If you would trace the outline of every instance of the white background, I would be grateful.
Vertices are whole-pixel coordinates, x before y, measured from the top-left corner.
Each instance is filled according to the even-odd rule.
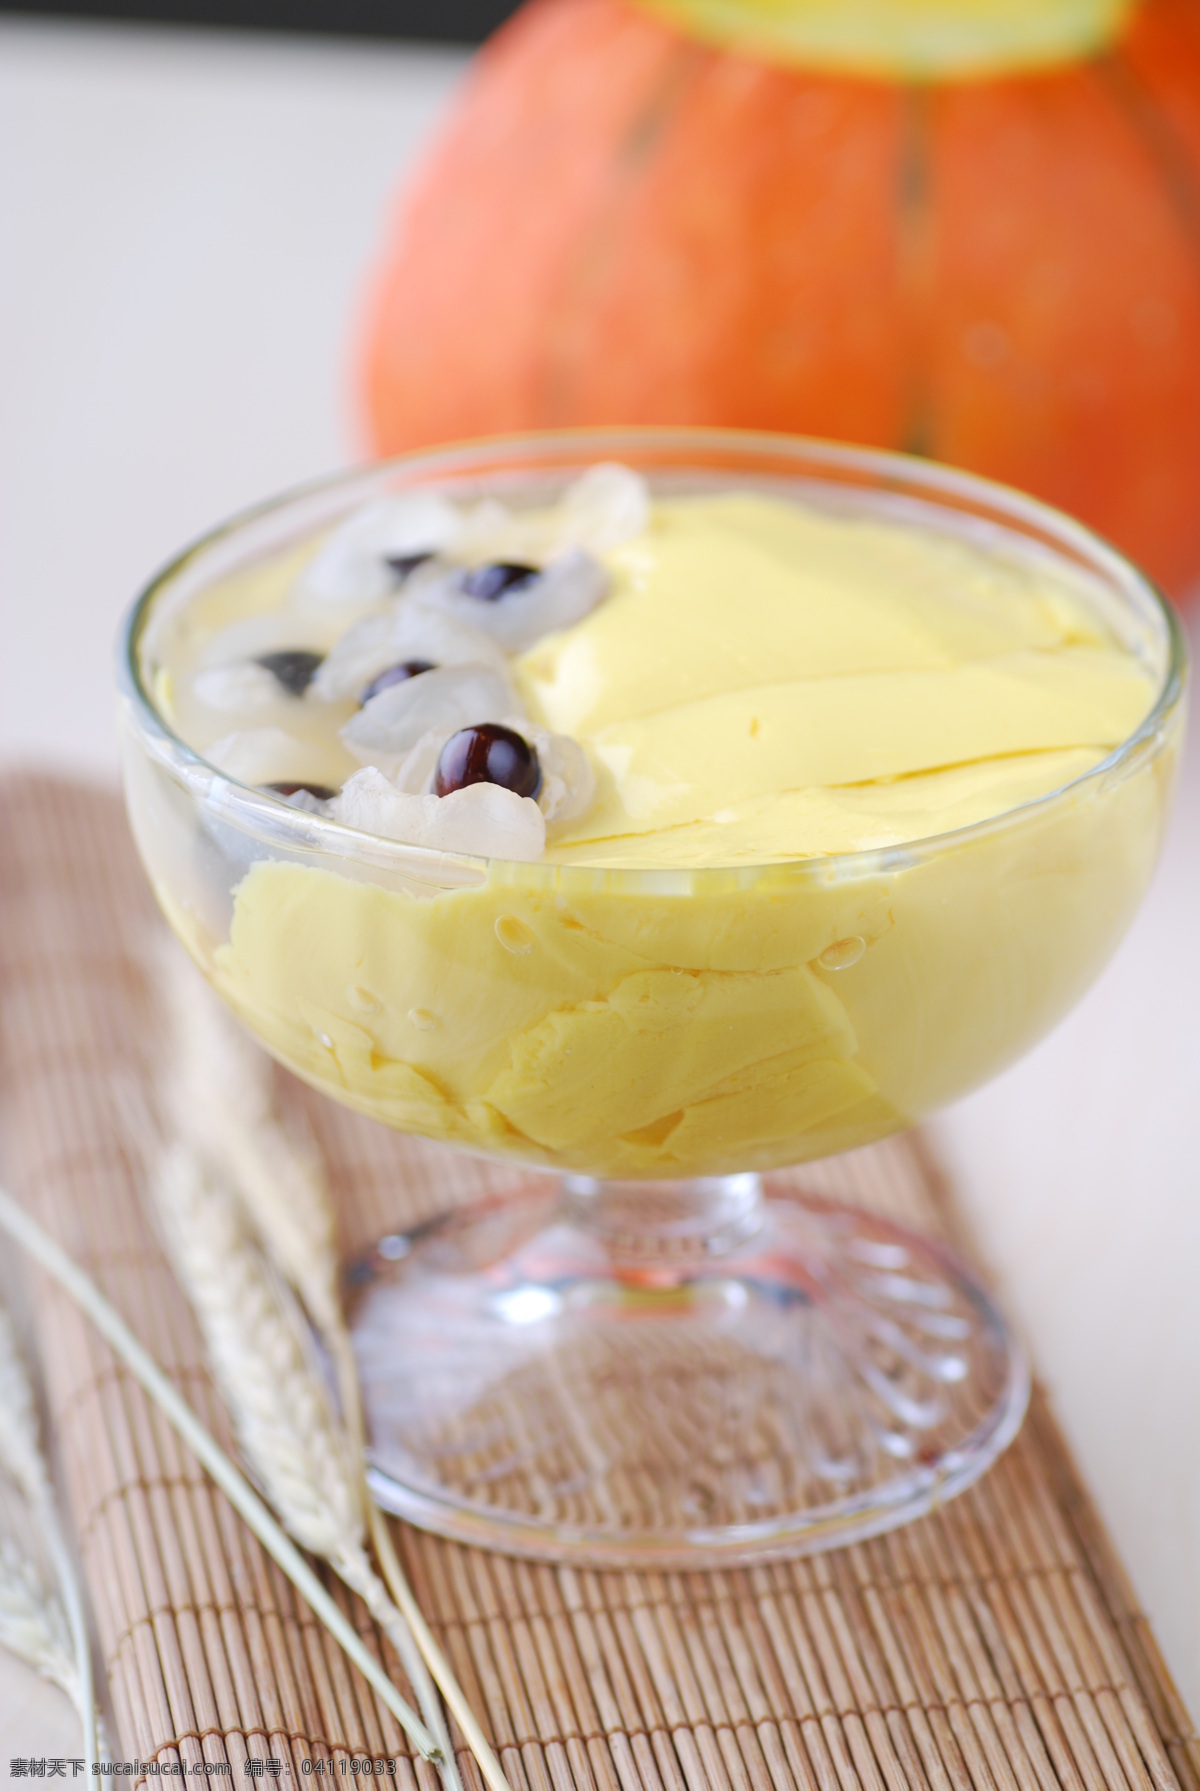
[[[440,115],[465,63],[460,53],[6,21],[0,24],[0,765],[39,762],[105,780],[115,776],[110,661],[118,616],[145,576],[189,539],[244,504],[359,457],[362,450],[352,398],[352,341],[366,273],[403,174]],[[942,1118],[936,1132],[985,1257],[1032,1345],[1036,1363],[1190,1707],[1200,1711],[1200,1065],[1200,728],[1189,750],[1178,813],[1158,883],[1117,959],[1073,1016],[1023,1064]],[[0,1656],[0,1757],[78,1750],[66,1706]]]

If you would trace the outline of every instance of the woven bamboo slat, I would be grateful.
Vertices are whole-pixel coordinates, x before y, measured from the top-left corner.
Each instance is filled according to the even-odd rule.
[[[917,1525],[827,1556],[733,1572],[643,1574],[556,1569],[484,1554],[397,1525],[396,1541],[422,1603],[519,1791],[792,1791],[1099,1791],[1200,1791],[1200,1746],[1041,1395],[1030,1417],[1013,1449],[976,1489]],[[433,1791],[432,1770],[413,1761],[393,1723],[130,1379],[64,1296],[34,1275],[28,1284],[50,1411],[124,1758],[166,1762],[278,1760],[292,1777],[366,1754],[398,1753],[396,1785]],[[0,1140],[6,1177],[41,1221],[84,1263],[221,1437],[229,1438],[190,1316],[146,1218],[128,1125],[130,1095],[152,1079],[155,995],[147,938],[156,918],[113,794],[27,776],[0,785]],[[280,1102],[300,1106],[329,1163],[346,1253],[420,1214],[512,1184],[512,1172],[391,1135],[279,1077]],[[934,1229],[954,1230],[953,1203],[917,1140],[903,1139],[804,1171],[804,1184]],[[399,1664],[359,1607],[352,1613],[403,1686]],[[460,1747],[465,1782],[476,1791],[480,1777]]]

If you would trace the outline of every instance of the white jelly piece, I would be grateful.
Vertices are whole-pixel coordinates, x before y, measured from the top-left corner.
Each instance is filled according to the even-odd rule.
[[[412,491],[375,502],[337,526],[300,575],[295,588],[299,596],[337,603],[375,603],[397,593],[399,580],[389,561],[425,554],[479,563],[491,560],[522,560],[555,565],[577,550],[594,556],[606,553],[642,531],[649,521],[650,503],[645,481],[630,469],[612,462],[593,466],[565,489],[557,504],[529,511],[511,510],[494,498],[461,508],[436,492]],[[433,564],[415,570],[404,584],[411,588],[435,579],[440,568]],[[503,629],[489,630],[508,644]],[[567,625],[557,620],[538,630]]]
[[[423,660],[437,667],[469,663],[488,665],[504,675],[506,662],[502,650],[487,633],[441,611],[416,602],[403,601],[385,611],[361,618],[343,634],[315,674],[311,690],[321,700],[334,701],[358,696],[374,678],[389,667],[408,661]]]
[[[264,727],[238,731],[225,736],[204,749],[202,755],[228,777],[239,782],[255,785],[282,782],[336,783],[338,779],[329,776],[328,750],[315,743],[303,741],[279,727]]]
[[[527,560],[541,565],[574,547],[602,555],[641,532],[649,522],[650,500],[645,481],[629,468],[611,462],[591,467],[563,491],[557,503],[548,507],[511,511],[493,499],[485,501],[462,513],[462,533],[454,550],[458,558],[473,560]]]
[[[584,749],[573,737],[551,733],[527,723],[509,721],[509,725],[522,732],[537,751],[542,780],[537,800],[548,826],[561,827],[585,816],[595,798],[595,774]]]
[[[455,729],[442,728],[425,732],[390,774],[390,780],[397,789],[410,794],[425,795],[432,790],[434,777],[442,749]]]
[[[387,561],[419,554],[452,551],[457,545],[463,528],[459,512],[449,500],[433,492],[413,491],[380,501],[355,514],[334,531],[301,573],[295,588],[298,595],[330,602],[376,602],[397,590],[397,574]]]
[[[410,607],[437,610],[487,633],[509,653],[522,652],[547,633],[572,626],[585,618],[605,598],[611,581],[605,567],[589,553],[574,547],[546,565],[531,582],[492,601],[468,595],[461,587],[463,573],[459,570],[427,583],[407,601]]]
[[[472,559],[495,559],[516,557],[524,539],[520,531],[523,518],[511,511],[499,500],[488,498],[460,512],[460,532],[455,544],[455,551],[462,557]]]
[[[545,850],[545,822],[537,803],[501,786],[488,783],[471,784],[442,798],[428,797],[421,799],[436,804],[434,823],[437,843],[442,850],[472,853],[494,858],[527,861],[539,859]]]
[[[601,463],[589,469],[565,491],[560,502],[561,529],[564,546],[578,545],[596,555],[608,552],[642,532],[648,526],[650,515],[650,497],[644,479],[627,467],[614,463]]]
[[[441,667],[386,687],[342,728],[340,737],[349,752],[362,764],[375,766],[391,777],[424,734],[441,733],[444,738],[462,728],[496,721],[520,707],[508,675],[487,665],[467,664]]]
[[[494,784],[472,784],[445,797],[414,795],[397,790],[377,769],[367,768],[353,775],[331,805],[334,818],[346,826],[413,845],[442,851],[529,862],[542,856],[545,843],[545,820],[536,802]]]
[[[242,660],[229,664],[213,666],[198,672],[193,683],[193,693],[199,701],[215,709],[234,713],[245,714],[268,707],[285,694],[272,672],[253,661]]]
[[[319,817],[329,817],[332,812],[332,799],[323,799],[316,796],[309,790],[301,788],[286,796],[279,794],[279,800],[284,801],[288,806]]]

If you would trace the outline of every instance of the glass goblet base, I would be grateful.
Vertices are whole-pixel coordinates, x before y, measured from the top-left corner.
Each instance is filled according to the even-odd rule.
[[[385,1240],[354,1272],[353,1330],[368,1425],[371,1486],[381,1505],[425,1529],[502,1552],[585,1565],[692,1569],[829,1549],[919,1517],[977,1480],[1018,1431],[1028,1398],[1028,1373],[1022,1350],[972,1270],[943,1245],[875,1215],[808,1196],[764,1199],[755,1175],[676,1183],[598,1183],[579,1177],[466,1208]]]

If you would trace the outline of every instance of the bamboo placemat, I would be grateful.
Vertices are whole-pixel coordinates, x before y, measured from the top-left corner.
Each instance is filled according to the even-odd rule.
[[[929,1791],[1200,1787],[1200,1750],[1153,1640],[1041,1398],[1017,1442],[978,1488],[917,1525],[834,1554],[742,1571],[651,1575],[554,1569],[488,1555],[396,1526],[397,1542],[418,1594],[518,1791]],[[65,1295],[31,1275],[30,1303],[59,1457],[118,1729],[118,1757],[171,1763],[276,1762],[293,1778],[367,1754],[400,1753],[395,1784],[433,1791],[433,1772],[406,1752],[395,1725]],[[155,994],[145,940],[156,919],[114,795],[29,776],[0,785],[0,1139],[6,1176],[39,1219],[85,1264],[224,1441],[229,1435],[190,1317],[144,1214],[121,1091],[153,1077]],[[421,1213],[511,1184],[513,1173],[385,1133],[280,1077],[280,1101],[302,1106],[329,1162],[348,1253]],[[902,1139],[804,1172],[804,1183],[932,1228],[954,1229],[947,1198],[916,1141]],[[399,1665],[360,1608],[355,1618],[403,1685]],[[480,1787],[472,1760],[459,1750],[468,1788]]]

